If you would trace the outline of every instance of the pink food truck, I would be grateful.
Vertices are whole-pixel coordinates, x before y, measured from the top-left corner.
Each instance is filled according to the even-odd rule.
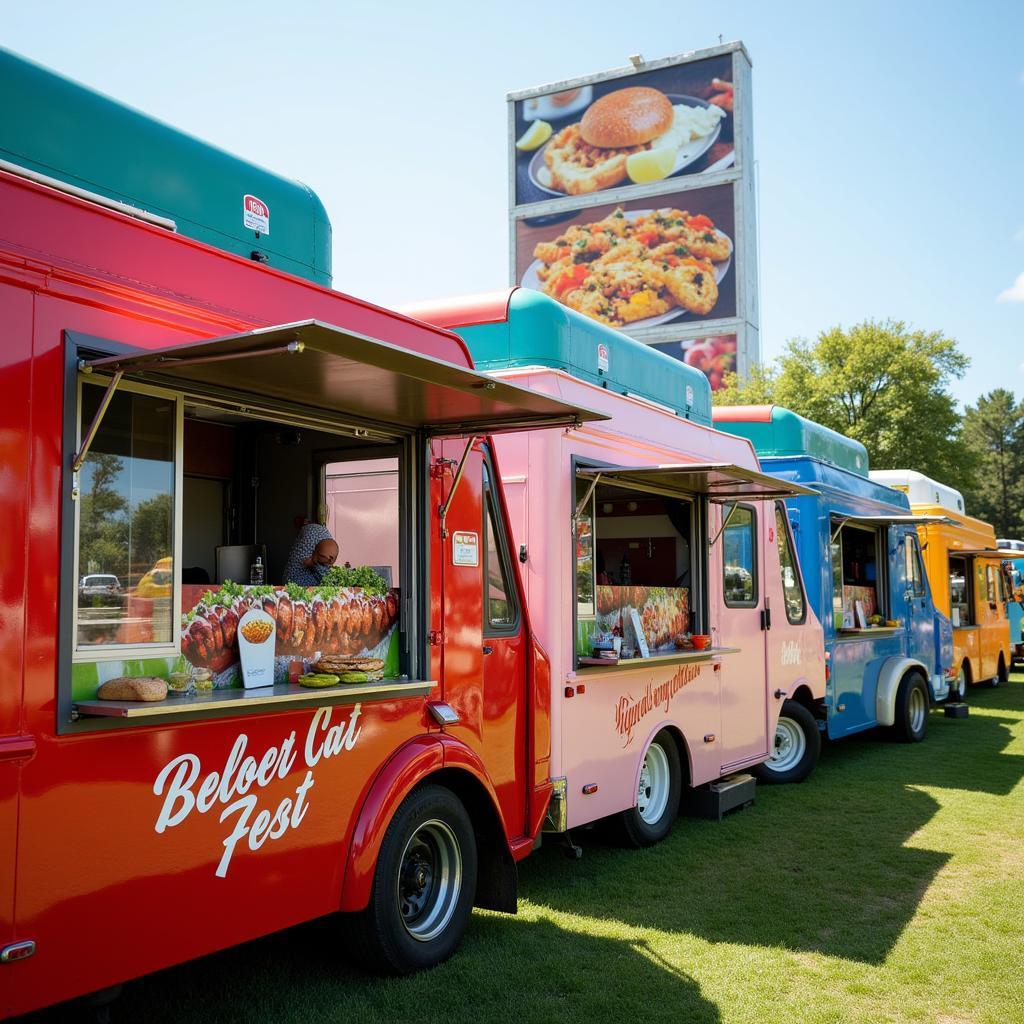
[[[710,428],[710,393],[703,374],[566,309],[543,296],[523,290],[409,310],[415,316],[455,330],[467,342],[478,369],[560,400],[599,410],[611,418],[575,428],[511,433],[493,440],[536,635],[552,659],[551,774],[556,792],[549,811],[549,831],[566,831],[607,817],[616,819],[627,839],[641,846],[660,840],[673,822],[687,787],[716,794],[729,788],[718,781],[772,760],[771,781],[802,781],[812,771],[821,746],[816,722],[791,710],[811,706],[825,695],[825,667],[821,626],[806,599],[783,498],[806,490],[762,473],[750,444]],[[504,604],[491,598],[491,629],[502,629]],[[809,728],[779,728],[779,722],[812,721]]]

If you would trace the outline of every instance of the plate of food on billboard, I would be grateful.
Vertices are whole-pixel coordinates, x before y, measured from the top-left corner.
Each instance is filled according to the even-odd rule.
[[[736,315],[735,274],[731,272],[734,249],[734,217],[730,184],[609,206],[594,207],[568,214],[568,218],[552,225],[551,218],[539,218],[540,224],[524,220],[517,223],[517,279],[522,286],[537,290],[596,320],[621,329],[647,328],[686,319],[716,319]]]
[[[713,391],[720,389],[727,374],[737,370],[737,334],[721,334],[678,341],[653,343],[651,347],[682,361],[704,373],[708,379]]]
[[[605,82],[555,92],[518,101],[515,105],[516,204],[532,203],[556,197],[580,196],[633,184],[642,185],[678,175],[722,170],[734,162],[732,122],[734,107],[731,58],[726,55],[621,77]]]

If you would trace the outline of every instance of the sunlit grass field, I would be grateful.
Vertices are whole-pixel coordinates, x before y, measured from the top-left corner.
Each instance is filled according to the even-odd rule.
[[[718,822],[681,818],[667,842],[644,852],[617,850],[593,832],[580,834],[583,860],[571,863],[556,844],[547,845],[520,866],[520,911],[517,918],[477,911],[459,953],[446,965],[407,979],[370,978],[347,967],[335,920],[317,922],[131,983],[112,1010],[113,1021],[206,1023],[281,1022],[601,1022],[901,1022],[1011,1024],[1024,1018],[1024,675],[998,690],[971,690],[969,719],[952,720],[933,710],[925,743],[906,747],[875,733],[825,747],[818,769],[806,783],[793,787],[759,787],[756,805]]]

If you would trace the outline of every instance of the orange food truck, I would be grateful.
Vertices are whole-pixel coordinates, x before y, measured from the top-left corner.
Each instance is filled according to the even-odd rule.
[[[907,494],[914,514],[942,516],[945,520],[918,526],[921,548],[936,607],[950,618],[953,629],[955,688],[958,700],[965,699],[969,686],[984,683],[994,687],[1007,680],[1011,661],[1010,636],[1006,605],[1009,598],[1001,562],[1014,556],[1014,551],[999,550],[993,526],[966,514],[961,492],[912,470],[882,470],[870,472],[870,478]]]
[[[0,311],[3,321],[0,485],[0,647],[7,670],[0,686],[0,1018],[30,1011],[332,912],[350,912],[343,932],[376,968],[399,973],[438,962],[456,947],[473,905],[514,912],[517,862],[532,850],[549,803],[550,668],[529,623],[497,473],[484,479],[484,449],[494,432],[576,425],[595,413],[475,372],[460,338],[25,177],[0,171]],[[380,586],[285,587],[284,566],[297,526],[324,502],[328,465],[335,480],[389,472],[393,498],[364,537],[354,517],[337,534],[341,562],[392,558]],[[482,526],[485,507],[491,510],[490,537],[522,614],[499,636],[484,640]],[[265,586],[231,583],[225,574],[239,548],[259,553]],[[317,671],[306,685],[289,679],[330,654],[356,681]],[[246,651],[269,648],[272,675],[250,686]]]

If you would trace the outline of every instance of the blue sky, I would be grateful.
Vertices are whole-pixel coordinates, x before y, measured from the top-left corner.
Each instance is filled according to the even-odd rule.
[[[973,365],[954,391],[963,402],[1000,385],[1024,394],[1024,131],[1024,4],[1017,2],[807,2],[720,0],[715,4],[652,0],[642,5],[541,3],[278,3],[76,3],[38,1],[30,5],[4,5],[2,44],[252,160],[311,185],[325,202],[335,228],[334,286],[385,305],[502,287],[507,276],[506,91],[622,65],[633,52],[651,59],[734,39],[744,40],[753,60],[755,155],[759,169],[762,351],[769,360],[788,338],[871,317],[898,319],[957,338]]]

